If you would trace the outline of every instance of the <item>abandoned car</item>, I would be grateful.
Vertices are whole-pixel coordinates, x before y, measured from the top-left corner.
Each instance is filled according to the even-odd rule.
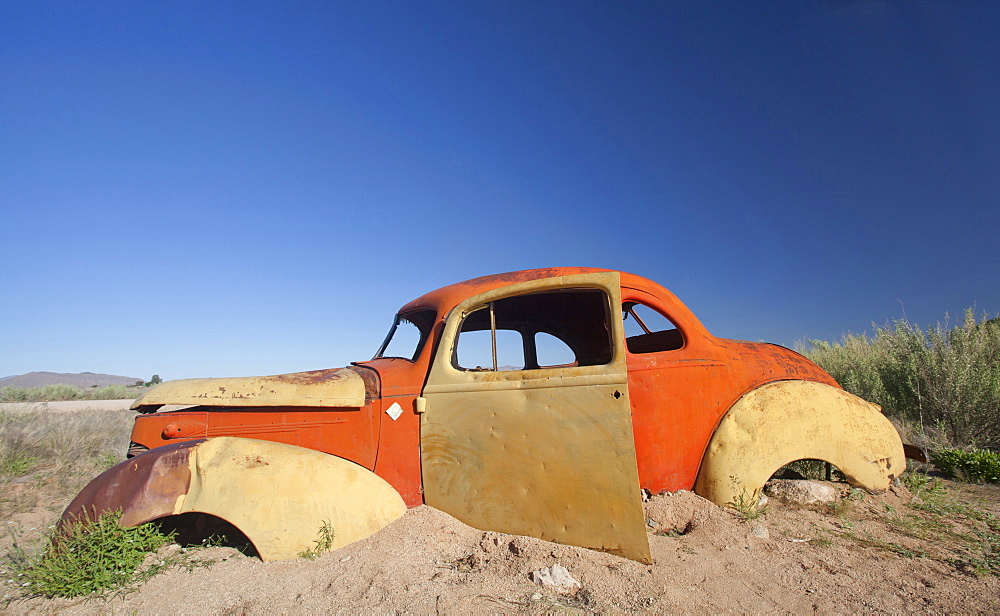
[[[682,302],[660,285],[633,274],[592,268],[553,268],[486,276],[438,289],[402,306],[375,358],[342,368],[264,377],[178,380],[157,385],[136,401],[130,457],[92,481],[68,507],[63,520],[121,508],[123,526],[195,512],[224,520],[244,533],[264,560],[291,558],[313,545],[319,527],[330,524],[338,547],[372,534],[415,506],[426,503],[480,529],[531,536],[651,562],[640,493],[689,489],[721,505],[755,496],[774,472],[791,461],[810,459],[831,462],[854,486],[882,491],[906,468],[900,437],[878,407],[848,393],[814,363],[782,346],[714,338]]]

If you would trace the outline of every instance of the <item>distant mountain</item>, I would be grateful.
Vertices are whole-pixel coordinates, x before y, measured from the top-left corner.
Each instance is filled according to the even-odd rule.
[[[17,387],[42,387],[48,385],[69,385],[84,388],[95,386],[120,385],[132,385],[143,380],[139,378],[86,372],[76,374],[45,372],[31,372],[26,374],[0,378],[0,387],[12,386]]]

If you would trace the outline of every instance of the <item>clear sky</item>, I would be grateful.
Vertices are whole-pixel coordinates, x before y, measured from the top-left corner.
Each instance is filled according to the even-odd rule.
[[[254,375],[333,367],[372,357],[399,306],[428,290],[479,275],[554,265],[583,265],[627,270],[656,280],[677,293],[716,335],[789,344],[805,338],[834,339],[904,315],[925,326],[973,305],[993,315],[1000,310],[1000,3],[994,2],[391,2],[50,2],[9,0],[0,4],[0,377],[32,371],[102,372],[147,378]]]

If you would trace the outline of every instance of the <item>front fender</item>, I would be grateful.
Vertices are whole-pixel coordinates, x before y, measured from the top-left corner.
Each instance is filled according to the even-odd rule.
[[[107,511],[122,510],[121,525],[132,526],[168,516],[191,512],[205,513],[224,519],[244,533],[265,561],[293,558],[314,545],[321,527],[328,522],[334,531],[333,549],[369,536],[403,514],[406,508],[401,497],[387,482],[358,464],[327,454],[286,444],[244,438],[222,437],[161,446],[114,466],[87,485],[65,510],[60,524],[84,517],[92,519]]]
[[[838,388],[816,382],[792,380],[769,383],[747,393],[730,408],[715,431],[705,454],[695,487],[696,493],[722,506],[757,493],[772,474],[786,464],[801,459],[817,459],[831,463],[843,473],[850,484],[872,490],[885,490],[906,468],[902,442],[896,430],[880,411],[879,407]]]

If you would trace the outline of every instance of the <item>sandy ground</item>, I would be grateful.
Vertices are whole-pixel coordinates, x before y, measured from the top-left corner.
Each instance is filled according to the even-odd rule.
[[[5,613],[205,613],[228,614],[287,613],[574,613],[767,612],[1000,613],[1000,577],[975,572],[960,564],[962,550],[932,533],[918,539],[888,523],[912,498],[902,485],[887,494],[858,497],[838,507],[807,508],[772,502],[765,517],[747,522],[687,491],[651,497],[645,506],[654,565],[645,565],[606,554],[523,537],[476,530],[429,506],[418,507],[373,536],[317,558],[265,563],[227,548],[212,548],[203,556],[220,559],[212,567],[158,575],[134,594],[110,600],[25,600],[6,605]],[[583,587],[566,593],[531,582],[530,572],[556,564],[564,566]],[[1000,488],[952,485],[965,501],[1000,515]],[[18,515],[12,523],[41,526],[53,517],[50,510],[38,509]],[[866,538],[865,544],[847,536]]]
[[[117,400],[89,400],[55,401],[32,403],[0,403],[0,411],[12,411],[35,410],[45,412],[69,412],[89,410],[127,410],[134,401],[133,399],[121,399]]]

